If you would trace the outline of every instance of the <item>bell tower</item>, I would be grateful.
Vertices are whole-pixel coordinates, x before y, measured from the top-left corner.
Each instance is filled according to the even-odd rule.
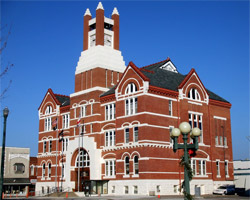
[[[96,9],[96,17],[93,19],[89,9],[87,9],[84,15],[84,20],[83,28],[84,26],[83,37],[83,50],[80,57],[76,68],[75,75],[75,93],[88,89],[94,90],[96,89],[104,91],[113,86],[118,82],[121,76],[125,69],[125,63],[123,57],[119,48],[119,14],[117,8],[113,9],[112,17],[107,19],[104,15],[104,10],[103,6],[100,1]]]

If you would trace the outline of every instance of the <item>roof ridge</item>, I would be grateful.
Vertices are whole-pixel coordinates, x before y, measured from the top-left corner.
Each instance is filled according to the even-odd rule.
[[[70,98],[70,96],[59,94],[55,94],[54,92],[54,95],[63,97],[67,97]]]
[[[144,68],[141,68],[138,70],[143,71],[153,74],[156,72],[149,70],[148,70]]]
[[[153,65],[161,63],[166,61],[170,61],[170,59],[171,58],[167,57],[168,58],[162,61],[151,64],[143,67],[140,67],[143,69],[147,67],[149,67]]]

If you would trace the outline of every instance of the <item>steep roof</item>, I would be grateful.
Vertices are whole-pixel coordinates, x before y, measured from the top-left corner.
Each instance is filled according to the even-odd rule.
[[[154,86],[174,91],[178,91],[178,86],[180,85],[187,75],[184,75],[178,72],[175,72],[164,69],[162,69],[162,65],[163,66],[171,60],[169,58],[165,60],[154,64],[152,64],[138,69],[148,78],[149,78],[149,85]],[[229,103],[228,101],[216,94],[207,89],[206,89],[209,95],[209,98],[215,100]],[[107,95],[114,94],[116,86],[112,87],[110,90],[102,94],[101,97]]]
[[[56,99],[60,102],[62,108],[64,106],[70,105],[70,97],[65,95],[55,94]]]

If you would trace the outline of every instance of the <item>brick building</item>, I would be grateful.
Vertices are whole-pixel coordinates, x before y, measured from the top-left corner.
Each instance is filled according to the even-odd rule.
[[[233,171],[230,110],[231,106],[229,102],[205,88],[194,68],[186,75],[180,74],[172,61],[168,58],[160,62],[139,68],[131,61],[126,68],[119,46],[119,15],[118,10],[114,8],[111,19],[104,17],[104,9],[100,2],[96,10],[96,17],[93,18],[88,8],[85,13],[84,20],[83,49],[75,73],[75,91],[69,96],[57,94],[49,88],[39,108],[38,174],[37,178],[36,191],[49,191],[56,187],[67,188],[74,191],[88,191],[94,194],[100,193],[107,194],[149,194],[152,190],[157,194],[179,194],[178,189],[184,177],[183,169],[179,165],[181,151],[174,153],[172,148],[173,144],[170,136],[171,128],[179,126],[180,122],[185,121],[189,122],[192,127],[199,127],[202,131],[199,141],[199,149],[196,156],[191,159],[191,165],[195,176],[191,182],[191,193],[194,193],[195,187],[201,187],[201,194],[211,194],[214,188],[222,184],[233,182]],[[52,129],[57,123],[57,129]]]

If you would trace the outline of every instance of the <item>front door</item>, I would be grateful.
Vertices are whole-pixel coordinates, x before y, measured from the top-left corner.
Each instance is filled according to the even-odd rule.
[[[79,189],[80,192],[84,192],[86,193],[87,191],[89,195],[90,189],[90,172],[89,167],[84,167],[79,170],[80,172]],[[75,191],[78,191],[78,170],[76,167],[75,172],[76,178],[75,187]]]

